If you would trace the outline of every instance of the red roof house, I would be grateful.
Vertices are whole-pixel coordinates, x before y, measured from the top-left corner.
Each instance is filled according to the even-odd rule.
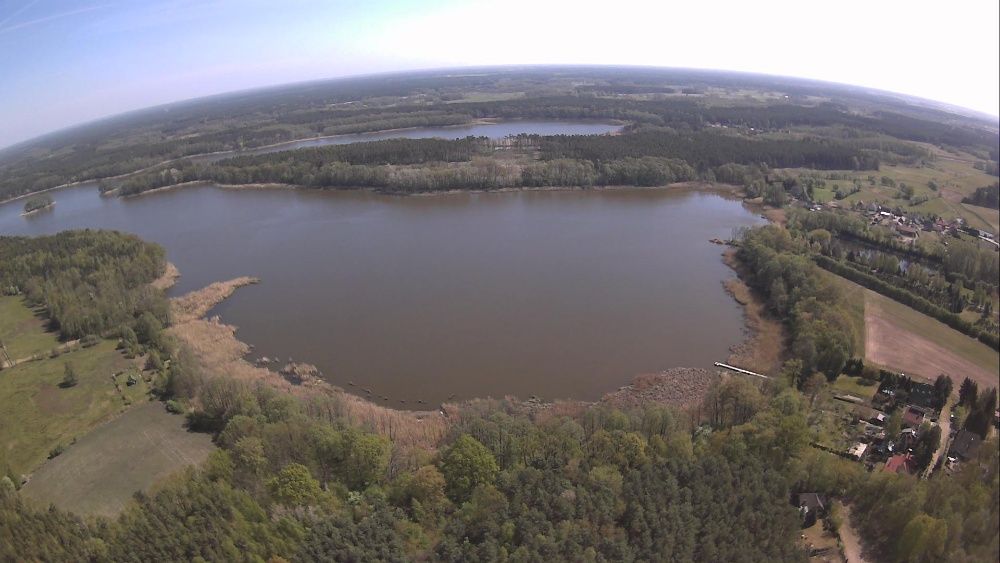
[[[900,474],[912,474],[916,468],[911,454],[900,454],[891,457],[886,463],[882,471],[886,472]]]

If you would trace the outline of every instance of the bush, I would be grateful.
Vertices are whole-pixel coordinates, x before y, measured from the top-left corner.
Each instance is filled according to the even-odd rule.
[[[173,414],[183,414],[187,411],[183,404],[176,400],[168,400],[165,405],[167,411]]]
[[[82,347],[87,348],[92,347],[96,345],[100,342],[100,338],[96,335],[92,334],[87,334],[81,339],[80,343]]]

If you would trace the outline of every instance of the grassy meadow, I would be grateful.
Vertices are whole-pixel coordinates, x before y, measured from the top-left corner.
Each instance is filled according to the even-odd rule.
[[[128,360],[115,348],[116,342],[105,340],[90,348],[77,346],[52,359],[48,353],[58,342],[55,333],[45,332],[43,322],[16,297],[0,297],[0,331],[12,356],[23,358],[38,353],[42,359],[25,362],[0,371],[0,467],[7,466],[16,474],[29,473],[43,463],[51,451],[59,446],[72,448],[71,443],[96,426],[111,419],[133,404],[146,401],[149,394],[149,384],[140,377],[136,385],[126,386],[126,374],[117,375],[118,391],[112,378],[113,374],[135,369],[136,360]],[[79,380],[74,387],[61,387],[67,363],[71,363]]]

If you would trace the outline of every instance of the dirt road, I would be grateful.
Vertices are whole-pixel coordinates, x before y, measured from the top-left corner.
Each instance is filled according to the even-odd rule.
[[[843,521],[839,531],[844,553],[847,563],[865,563],[864,559],[860,539],[855,531],[851,517],[850,507],[839,502],[835,501],[840,507],[843,517]]]

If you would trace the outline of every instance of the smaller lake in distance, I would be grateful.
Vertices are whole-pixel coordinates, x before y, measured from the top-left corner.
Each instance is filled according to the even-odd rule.
[[[521,134],[546,135],[594,135],[614,133],[621,130],[623,126],[595,121],[547,121],[525,120],[502,120],[495,122],[438,127],[425,127],[340,135],[295,141],[267,147],[190,157],[195,162],[211,162],[239,155],[253,155],[316,147],[403,138],[416,139],[430,138],[459,139],[471,136],[498,139]]]

